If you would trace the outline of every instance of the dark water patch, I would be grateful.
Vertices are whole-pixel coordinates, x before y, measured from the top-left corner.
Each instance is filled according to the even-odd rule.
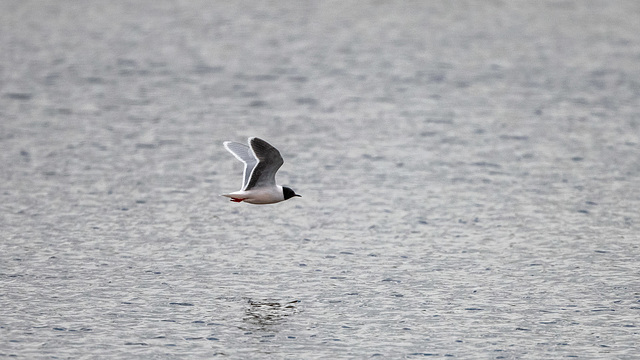
[[[308,80],[309,79],[305,76],[291,76],[287,78],[289,79],[288,80],[292,82],[301,83],[306,83]]]
[[[57,83],[57,81],[60,77],[60,74],[58,73],[52,73],[47,75],[46,74],[44,83],[49,86],[58,84]]]
[[[73,113],[72,109],[68,108],[48,108],[44,111],[46,111],[47,115],[51,116],[62,115],[70,115]]]
[[[137,62],[136,61],[132,59],[118,58],[117,61],[117,65],[121,67],[135,67],[137,66]]]
[[[250,108],[251,107],[264,107],[268,106],[268,103],[266,101],[258,100],[254,100],[249,103]]]
[[[258,81],[275,81],[279,79],[280,77],[279,75],[269,74],[264,74],[260,75],[251,76],[249,79],[249,80]]]
[[[487,162],[481,161],[483,162],[475,162],[470,165],[472,165],[481,167],[500,168],[502,167],[499,164]]]
[[[193,304],[184,302],[179,303],[177,302],[172,302],[168,303],[171,305],[184,306],[194,306]]]
[[[318,100],[314,98],[305,97],[303,98],[296,98],[295,100],[296,104],[301,105],[316,105],[318,104]]]
[[[94,84],[104,84],[105,82],[105,80],[101,77],[91,76],[93,77],[89,77],[85,78],[85,80],[87,83]]]
[[[396,101],[393,98],[384,96],[380,96],[382,97],[376,97],[372,100],[379,103],[387,103],[392,104]]]
[[[377,155],[363,154],[362,157],[363,158],[365,159],[377,161],[378,160],[382,160],[385,158],[382,156]]]
[[[507,140],[511,140],[524,141],[529,140],[529,138],[528,136],[518,135],[500,135],[500,139]]]
[[[411,356],[439,356],[439,354],[437,353],[423,353],[418,352],[409,354]]]
[[[143,342],[125,342],[124,345],[131,346],[148,346],[148,344]]]
[[[5,93],[4,97],[10,99],[15,100],[19,100],[24,101],[29,100],[34,96],[30,93],[15,93],[11,92],[13,93]]]

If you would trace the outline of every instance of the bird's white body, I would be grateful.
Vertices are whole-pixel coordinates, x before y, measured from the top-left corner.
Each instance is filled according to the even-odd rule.
[[[279,202],[285,200],[283,193],[283,189],[281,185],[277,185],[273,187],[264,188],[260,188],[256,190],[241,190],[226,194],[221,195],[233,199],[242,199],[241,201],[253,204],[269,204]]]

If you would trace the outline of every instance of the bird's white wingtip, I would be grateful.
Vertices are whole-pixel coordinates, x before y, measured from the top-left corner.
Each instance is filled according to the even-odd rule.
[[[230,145],[234,143],[235,142],[229,141],[224,141],[223,144],[224,148],[228,150],[230,152],[235,155],[235,154],[231,148]]]

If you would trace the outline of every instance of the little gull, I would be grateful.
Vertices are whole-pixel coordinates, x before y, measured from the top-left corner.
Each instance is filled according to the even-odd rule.
[[[224,143],[225,148],[239,160],[244,163],[244,169],[242,186],[241,190],[227,194],[221,195],[230,198],[234,202],[245,202],[253,204],[268,204],[280,202],[300,195],[296,194],[291,188],[283,186],[277,185],[275,179],[276,173],[284,162],[278,150],[262,139],[255,137],[250,137],[248,141],[249,146],[240,143],[228,141]]]

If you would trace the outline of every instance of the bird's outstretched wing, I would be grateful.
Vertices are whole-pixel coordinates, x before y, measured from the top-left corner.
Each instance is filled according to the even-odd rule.
[[[255,137],[251,137],[248,141],[253,155],[258,161],[251,172],[247,183],[243,190],[249,190],[256,187],[276,186],[275,177],[276,173],[284,162],[278,150],[265,141]]]
[[[255,167],[258,161],[249,147],[243,144],[235,142],[227,141],[224,143],[224,147],[239,160],[244,163],[243,180],[241,190],[246,190],[251,174]]]

